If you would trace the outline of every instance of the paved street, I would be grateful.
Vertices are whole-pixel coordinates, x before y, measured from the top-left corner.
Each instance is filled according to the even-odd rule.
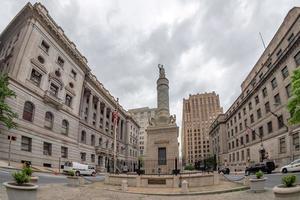
[[[38,176],[39,178],[39,182],[38,180],[39,185],[52,184],[67,183],[66,177],[62,175],[57,175],[46,173],[40,173],[36,172],[35,174],[34,172],[34,176]],[[10,175],[16,170],[4,169],[0,169],[0,184],[2,184],[4,182],[12,180],[12,176]],[[101,176],[91,177],[85,176],[84,178],[89,181],[91,182],[102,181],[104,180],[104,176],[102,174]]]
[[[277,185],[281,184],[281,178],[287,174],[278,173],[275,173],[271,174],[266,174],[263,176],[267,177],[266,186],[268,188],[272,188]],[[239,175],[229,174],[231,175],[226,175],[227,178],[231,180],[240,180],[245,175]],[[300,185],[300,172],[296,173],[287,173],[290,174],[296,175],[297,179],[297,181]],[[253,175],[249,176],[252,177],[256,177]]]

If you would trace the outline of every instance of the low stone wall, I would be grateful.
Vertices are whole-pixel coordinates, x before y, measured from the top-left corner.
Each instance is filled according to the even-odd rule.
[[[118,175],[108,174],[105,178],[105,182],[106,184],[117,185],[121,186],[122,184],[122,180],[127,180],[128,186],[131,187],[136,187],[169,188],[176,188],[180,187],[181,184],[185,179],[188,183],[188,187],[197,187],[213,185],[219,184],[219,174],[217,173],[205,174],[197,173],[199,174],[184,174],[176,176],[174,175],[163,175],[157,176],[159,175],[126,175],[122,174]]]

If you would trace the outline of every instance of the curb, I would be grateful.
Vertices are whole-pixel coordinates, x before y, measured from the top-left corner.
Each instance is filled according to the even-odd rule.
[[[197,195],[201,195],[218,194],[242,191],[250,189],[250,187],[246,186],[241,186],[243,187],[239,187],[230,189],[220,190],[210,191],[198,192],[180,193],[167,193],[155,194],[151,193],[135,192],[124,192],[120,190],[108,189],[104,189],[106,190],[116,192],[131,194],[147,195],[158,196],[184,196]]]

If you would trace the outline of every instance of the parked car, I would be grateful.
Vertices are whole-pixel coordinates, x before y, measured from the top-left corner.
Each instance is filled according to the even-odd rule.
[[[95,176],[96,174],[95,168],[92,166],[87,165],[75,162],[66,162],[64,165],[64,167],[63,172],[66,173],[71,170],[74,171],[76,176],[84,175]]]
[[[270,160],[265,161],[260,163],[253,164],[248,167],[246,167],[245,171],[245,175],[255,174],[257,172],[261,170],[262,172],[270,174],[275,169],[275,165],[274,161]]]
[[[219,175],[221,173],[226,174],[230,174],[230,169],[226,167],[222,168],[218,170]]]
[[[281,166],[281,170],[279,170],[283,173],[291,172],[295,172],[300,171],[300,159],[296,159],[298,160],[295,160],[289,164],[282,167]]]

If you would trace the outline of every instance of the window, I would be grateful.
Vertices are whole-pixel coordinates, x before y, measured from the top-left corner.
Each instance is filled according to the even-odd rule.
[[[292,96],[292,91],[291,84],[289,84],[284,88],[286,89],[286,93],[288,98]]]
[[[70,76],[74,79],[76,79],[77,74],[72,68]]]
[[[240,140],[240,144],[243,145],[244,145],[244,137],[241,137]]]
[[[299,151],[300,149],[300,148],[299,133],[299,132],[292,135],[292,139],[293,147],[295,151]]]
[[[254,129],[252,132],[252,141],[256,140],[256,134]]]
[[[248,148],[246,153],[247,159],[248,160],[250,160],[250,149]]]
[[[255,103],[258,104],[259,102],[259,97],[257,96],[255,96]]]
[[[295,56],[294,58],[297,66],[296,66],[297,68],[300,64],[300,50]]]
[[[236,147],[240,146],[239,145],[239,139],[236,139]]]
[[[236,152],[236,158],[238,162],[239,160],[239,152]]]
[[[243,114],[246,115],[246,108],[243,108]]]
[[[94,146],[95,146],[95,135],[91,135],[91,145]]]
[[[95,160],[95,154],[91,154],[91,162],[93,162],[94,164]]]
[[[277,82],[275,77],[274,80],[273,78],[271,82],[272,88],[273,89],[275,89],[277,86]]]
[[[37,69],[32,69],[30,79],[34,85],[35,85],[39,87],[41,82],[42,76],[43,75],[36,70]]]
[[[64,158],[68,158],[68,148],[67,147],[63,147],[62,145],[61,150],[61,157]]]
[[[81,161],[86,161],[86,153],[82,152],[80,153]]]
[[[252,113],[250,116],[250,122],[253,123],[254,123],[254,115]]]
[[[276,106],[280,105],[281,104],[281,100],[279,94],[279,93],[275,95],[274,98],[274,102]]]
[[[66,95],[65,100],[65,104],[69,107],[71,107],[72,103],[72,96],[71,96],[67,94]]]
[[[244,150],[242,150],[241,153],[241,159],[243,162],[245,158],[244,157]]]
[[[21,149],[22,151],[26,151],[31,152],[32,150],[32,139],[28,137],[24,136],[22,136],[21,141]]]
[[[46,112],[45,117],[45,122],[44,127],[51,129],[53,128],[53,114],[50,112]]]
[[[240,123],[239,126],[240,132],[243,128],[242,127],[242,123]]]
[[[268,96],[267,89],[266,87],[262,89],[262,93],[264,98]]]
[[[257,118],[260,119],[262,115],[261,113],[261,109],[258,109],[257,112]]]
[[[232,148],[234,148],[235,147],[234,142],[233,140],[232,142]]]
[[[228,143],[228,147],[230,151],[231,148],[231,143]]]
[[[64,60],[59,56],[57,60],[58,65],[62,67],[64,66]]]
[[[50,94],[53,96],[57,97],[58,92],[59,88],[59,87],[52,83],[50,85]]]
[[[252,110],[252,103],[250,101],[248,105],[249,106],[249,110]]]
[[[294,33],[293,33],[288,37],[287,41],[288,39],[288,42],[291,42],[292,41],[294,37]]]
[[[83,131],[81,133],[81,141],[82,143],[86,143],[86,133],[87,132]]]
[[[286,153],[286,144],[285,137],[281,137],[283,138],[279,138],[279,153]]]
[[[247,127],[247,119],[245,119],[244,122],[245,127]]]
[[[164,147],[162,148],[158,148],[158,165],[166,165],[166,148]]]
[[[249,136],[250,135],[246,134],[246,143],[249,143]]]
[[[241,113],[239,111],[238,116],[238,118],[241,119]]]
[[[265,104],[265,112],[268,113],[270,112],[270,104],[271,103],[267,102]]]
[[[283,79],[287,78],[289,76],[289,72],[287,66],[285,66],[281,71]]]
[[[69,130],[69,122],[68,121],[64,119],[62,122],[62,134],[67,135]]]
[[[46,155],[51,156],[52,152],[52,144],[50,143],[44,142],[43,147],[43,154]]]
[[[43,40],[42,39],[41,47],[44,51],[48,53],[50,47],[48,43]]]
[[[262,125],[260,128],[259,126],[259,136],[262,138],[264,136],[263,127]]]
[[[282,128],[284,126],[283,117],[281,114],[280,117],[279,115],[277,119],[278,123],[278,129]]]
[[[33,103],[32,103],[28,101],[26,103],[25,101],[23,112],[23,118],[24,120],[32,122],[33,121],[34,113],[34,107]]]
[[[271,121],[267,123],[268,131],[268,133],[272,133],[273,132],[273,128],[272,121]]]

